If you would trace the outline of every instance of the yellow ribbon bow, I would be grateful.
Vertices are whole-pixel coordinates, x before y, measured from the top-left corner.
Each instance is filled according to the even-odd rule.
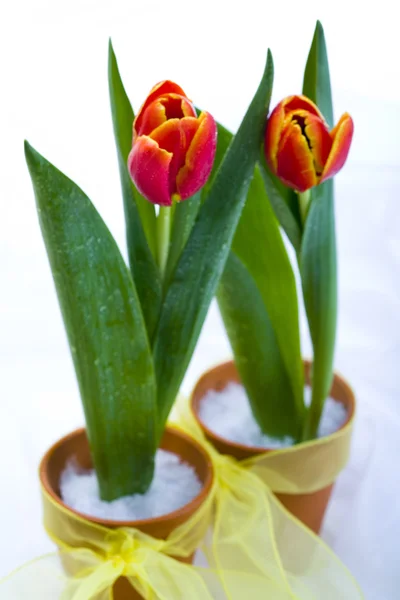
[[[59,548],[61,552],[42,557],[26,565],[4,580],[0,587],[0,597],[5,600],[20,600],[29,589],[29,598],[36,600],[91,600],[109,600],[113,598],[113,586],[122,576],[145,600],[166,600],[186,598],[189,592],[192,600],[213,600],[214,596],[202,575],[202,569],[195,569],[189,565],[178,561],[174,557],[187,558],[191,556],[205,535],[211,520],[211,513],[216,489],[215,484],[208,498],[189,521],[170,534],[167,540],[159,540],[134,528],[123,527],[112,530],[88,521],[63,507],[42,489],[44,509],[44,523],[48,534]]]
[[[276,498],[272,491],[290,493],[306,493],[325,487],[334,481],[348,459],[352,422],[331,436],[294,447],[261,454],[257,457],[240,462],[230,457],[219,454],[207,440],[192,413],[186,400],[180,399],[177,404],[176,417],[177,425],[203,445],[211,456],[217,479],[212,537],[202,545],[210,566],[216,569],[223,584],[228,600],[242,600],[251,592],[251,600],[264,600],[268,598],[279,600],[361,600],[364,596],[356,581],[350,572],[329,547],[316,535],[290,514]],[[316,477],[315,473],[321,472],[315,460],[315,446],[319,447],[318,460],[327,461],[328,467],[322,476]]]
[[[179,527],[165,540],[158,540],[131,528],[108,529],[85,520],[59,505],[43,490],[45,527],[61,551],[61,563],[57,554],[41,558],[25,566],[0,584],[1,600],[20,600],[28,592],[30,600],[109,600],[112,596],[112,586],[123,575],[131,586],[147,600],[244,600],[248,597],[254,600],[361,600],[363,595],[352,575],[325,543],[286,511],[272,493],[268,478],[282,491],[293,489],[304,491],[293,465],[289,468],[285,461],[293,462],[294,450],[274,452],[240,463],[232,458],[220,455],[205,439],[186,402],[178,403],[178,422],[173,425],[189,433],[207,449],[212,460],[215,472],[214,484],[210,496],[189,521]],[[336,476],[338,467],[345,458],[350,429],[343,434],[330,436],[324,441],[311,442],[300,446],[300,460],[305,460],[309,448],[314,444],[327,444],[322,455],[333,462],[328,478]],[[189,557],[200,543],[209,563],[207,568],[194,567],[177,561],[172,557]],[[306,473],[306,486],[316,485]],[[328,485],[330,481],[318,481],[318,486]],[[332,447],[336,458],[332,460]]]
[[[20,600],[24,598],[39,600],[88,600],[94,598],[98,600],[109,600],[113,598],[112,587],[120,577],[124,577],[146,600],[165,600],[186,598],[188,593],[195,600],[214,600],[207,585],[199,573],[188,565],[179,562],[153,548],[140,545],[131,555],[117,554],[107,559],[87,549],[75,549],[65,553],[47,555],[29,563],[2,582],[0,588],[2,600]],[[67,564],[71,567],[72,563],[83,568],[73,577],[67,577],[64,573]]]

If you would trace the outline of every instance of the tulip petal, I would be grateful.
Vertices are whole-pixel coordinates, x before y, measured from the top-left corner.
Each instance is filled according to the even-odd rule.
[[[275,108],[268,119],[265,137],[265,143],[264,150],[266,159],[272,171],[276,174],[277,170],[277,155],[279,143],[283,129],[285,112],[282,103],[280,103]]]
[[[168,80],[164,80],[153,87],[146,99],[144,103],[139,110],[136,117],[135,122],[135,129],[138,135],[140,134],[142,125],[142,121],[144,113],[149,105],[158,98],[159,98],[168,94],[175,94],[182,97],[187,98],[182,88],[173,82]]]
[[[302,132],[300,125],[293,121],[286,125],[282,134],[278,150],[277,174],[284,183],[299,192],[303,192],[316,185],[317,181],[314,165],[313,156],[306,139]]]
[[[296,111],[300,110],[304,110],[324,120],[324,118],[322,114],[319,110],[316,104],[315,104],[307,97],[303,95],[294,95],[286,98],[281,102],[286,114]]]
[[[176,83],[169,80],[164,80],[154,85],[149,94],[145,103],[146,105],[147,99],[151,101],[156,98],[160,96],[164,96],[167,94],[175,94],[186,97],[186,95],[182,88]]]
[[[184,97],[174,94],[169,94],[168,96],[164,96],[157,99],[147,106],[141,117],[140,121],[135,120],[134,125],[134,136],[145,135],[150,135],[153,130],[168,120],[173,119],[180,119],[188,116],[197,118],[196,112],[192,104]]]
[[[217,127],[214,118],[207,112],[203,112],[197,120],[198,124],[198,128],[194,136],[186,153],[186,158],[184,166],[180,170],[176,179],[177,191],[181,200],[188,198],[198,191],[206,182],[210,174],[213,164],[215,156],[217,139]]]
[[[141,136],[136,139],[128,158],[128,167],[131,177],[140,193],[148,200],[154,204],[165,206],[171,206],[171,198],[169,180],[170,165],[172,160],[172,154],[158,145],[157,142],[146,136]]]
[[[179,119],[175,118],[167,121],[151,132],[149,136],[152,140],[156,141],[159,146],[171,153],[175,153],[179,155],[182,151],[181,134],[179,124]]]
[[[320,183],[334,176],[343,166],[346,161],[349,152],[354,130],[354,125],[351,116],[347,113],[345,113],[330,134],[333,141],[332,147],[321,176]]]
[[[332,138],[324,122],[318,117],[308,114],[305,119],[304,128],[304,132],[310,145],[313,156],[315,169],[317,176],[321,175],[331,150],[332,146]]]
[[[157,142],[159,146],[172,154],[172,158],[170,166],[169,178],[171,195],[177,192],[176,179],[178,172],[185,163],[187,151],[194,136],[199,126],[198,119],[191,117],[185,117],[181,119],[171,119],[167,121],[150,134],[150,138]]]
[[[138,135],[149,135],[155,129],[170,119],[181,119],[188,116],[197,118],[196,112],[194,106],[185,98],[176,94],[170,94],[167,96],[162,96],[147,106],[145,110],[141,115],[140,122],[136,118],[133,125],[134,141]]]
[[[133,141],[135,141],[136,137],[143,135],[148,135],[155,129],[167,120],[165,106],[158,98],[155,101],[148,105],[146,109],[142,114],[140,122],[140,127],[138,127],[138,120],[135,119],[133,129],[134,137]]]

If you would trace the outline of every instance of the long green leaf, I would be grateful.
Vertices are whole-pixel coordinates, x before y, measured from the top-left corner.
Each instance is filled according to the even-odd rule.
[[[154,358],[158,387],[158,404],[161,423],[166,419],[176,396],[191,357],[211,301],[214,295],[228,255],[233,235],[241,213],[258,156],[262,140],[272,87],[273,75],[272,57],[269,51],[265,72],[260,85],[237,133],[219,168],[211,188],[200,211],[188,241],[178,263],[164,302],[154,347]]]
[[[234,240],[233,245],[237,254],[231,252],[218,289],[217,298],[219,306],[235,357],[235,362],[250,400],[254,414],[264,432],[277,437],[290,435],[297,439],[300,433],[301,416],[304,411],[303,396],[303,377],[298,330],[298,324],[290,331],[289,350],[285,352],[289,358],[289,368],[296,393],[294,393],[265,303],[253,278],[252,263],[267,260],[270,247],[265,248],[265,240],[269,235],[269,228],[273,228],[273,239],[279,238],[274,254],[280,257],[276,265],[277,272],[287,274],[290,293],[284,296],[286,305],[294,316],[298,314],[296,289],[293,276],[275,218],[269,206],[257,166]],[[219,166],[233,138],[233,134],[218,124],[218,142],[215,166]],[[268,288],[265,284],[267,276],[262,266],[255,270],[260,282],[260,287],[268,294]],[[259,214],[263,214],[262,221],[269,224],[264,231],[258,220]],[[263,252],[252,252],[249,258],[248,248],[263,248]],[[248,259],[246,268],[240,260],[242,255]],[[281,335],[280,342],[286,344],[285,336]],[[285,269],[280,271],[282,261]],[[255,220],[257,229],[252,229]],[[291,361],[290,354],[296,358]],[[278,317],[276,325],[280,327]],[[300,248],[300,232],[298,242]],[[294,321],[291,314],[289,320]]]
[[[332,381],[337,315],[337,277],[333,182],[329,180],[313,190],[313,197],[307,219],[300,260],[300,266],[304,298],[313,346],[314,354],[312,378],[312,405],[306,424],[305,434],[306,439],[315,437],[325,400],[329,393]]]
[[[302,229],[298,206],[298,201],[295,192],[289,188],[284,186],[271,172],[263,156],[260,159],[260,171],[269,200],[274,210],[276,217],[294,248],[297,255],[300,251],[301,245]]]
[[[132,147],[132,129],[134,118],[134,113],[128,97],[123,85],[111,40],[109,41],[109,62],[108,66],[109,86],[113,123],[118,153],[118,158],[124,168],[123,173],[127,172],[126,166],[129,153]],[[148,201],[138,192],[133,184],[131,186],[134,196],[134,201],[137,206],[145,234],[146,238],[154,256],[156,253],[156,236],[155,209],[153,204]]]
[[[294,274],[280,231],[275,215],[267,196],[259,168],[256,168],[247,199],[232,245],[232,250],[246,267],[258,288],[264,303],[266,314],[272,324],[284,367],[292,390],[285,398],[281,397],[281,407],[270,405],[268,399],[269,389],[262,390],[254,400],[262,403],[257,412],[265,411],[263,423],[268,423],[268,415],[271,415],[271,422],[265,432],[277,434],[278,427],[275,423],[279,422],[282,428],[284,419],[278,412],[286,409],[286,431],[280,428],[279,435],[291,434],[298,438],[304,410],[303,393],[304,381],[300,344],[297,292]],[[282,381],[283,375],[277,373],[277,380]],[[263,366],[254,364],[254,371]],[[247,357],[250,364],[253,358]]]
[[[218,290],[218,303],[233,351],[237,368],[251,404],[253,413],[263,432],[275,437],[291,436],[297,440],[301,431],[301,427],[289,378],[281,354],[276,335],[260,292],[248,268],[244,266],[235,253],[231,251]]]
[[[258,167],[256,167],[245,204],[234,239],[230,255],[218,288],[217,299],[234,354],[236,364],[256,418],[265,433],[278,437],[289,435],[297,439],[300,434],[301,416],[304,412],[303,395],[303,373],[301,360],[296,289],[293,274],[274,214],[269,204]],[[269,289],[268,272],[271,270],[288,283],[283,297],[285,306],[280,305],[278,311],[271,308],[275,318],[275,327],[279,329],[281,320],[286,320],[285,308],[290,323],[298,322],[290,329],[289,340],[286,339],[287,328],[285,322],[279,340],[284,349],[282,353],[266,306],[275,300]],[[233,137],[229,131],[219,126],[217,155],[221,161]],[[286,354],[289,366],[287,370],[281,355]],[[267,261],[270,267],[265,270],[263,265]],[[269,250],[274,243],[272,254]]]
[[[112,236],[95,208],[81,189],[40,155],[26,142],[25,153],[35,193],[40,223],[68,336],[84,408],[89,441],[103,499],[112,500],[123,495],[145,491],[152,480],[156,442],[156,387],[153,364],[140,305],[131,277]]]
[[[111,108],[124,204],[129,261],[132,274],[140,300],[150,340],[151,339],[159,316],[162,291],[160,273],[155,261],[156,249],[156,220],[154,206],[144,198],[140,194],[132,183],[127,168],[127,160],[132,144],[132,126],[134,118],[134,114],[122,82],[113,48],[110,41],[108,71]]]
[[[181,254],[186,244],[192,229],[201,205],[201,192],[197,192],[192,198],[176,204],[174,208],[173,225],[165,279],[166,283],[168,284]]]
[[[277,218],[297,253],[300,251],[302,231],[302,228],[297,196],[293,190],[283,185],[281,181],[275,176],[271,172],[266,163],[263,153],[261,151],[261,157],[259,162],[262,175],[269,199],[272,205]],[[221,162],[233,138],[233,134],[218,122],[218,140],[216,156],[212,173],[206,185],[203,189],[203,194],[207,193],[212,184],[213,180]]]
[[[304,439],[315,438],[324,403],[330,389],[332,378],[337,318],[337,276],[333,181],[331,180],[312,189],[310,207],[306,221],[299,261],[305,305],[314,351],[312,383],[312,403],[305,426]],[[333,114],[330,79],[325,40],[322,25],[318,21],[305,71],[303,93],[317,104],[330,124],[333,124]]]
[[[316,27],[305,70],[303,85],[303,94],[315,102],[324,116],[331,129],[334,124],[332,98],[328,59],[325,38],[323,28],[321,22],[317,21]]]

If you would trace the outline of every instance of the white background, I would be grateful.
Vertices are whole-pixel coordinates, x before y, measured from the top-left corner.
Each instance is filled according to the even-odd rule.
[[[337,179],[337,215],[340,270],[340,317],[336,365],[356,389],[359,409],[351,462],[338,483],[323,534],[361,582],[368,600],[398,600],[400,575],[398,564],[400,532],[399,490],[400,417],[398,393],[400,373],[400,235],[400,132],[399,39],[393,1],[383,0],[376,4],[337,0],[333,2],[220,2],[92,0],[17,0],[11,3],[0,0],[0,377],[0,456],[1,480],[0,511],[0,576],[25,561],[52,548],[43,533],[36,468],[43,451],[57,438],[83,423],[76,383],[35,210],[33,195],[23,156],[24,138],[78,183],[94,201],[125,253],[123,216],[108,100],[107,77],[107,37],[112,37],[126,87],[136,110],[154,83],[167,77],[177,81],[197,104],[206,108],[227,126],[235,130],[259,82],[268,45],[273,49],[276,71],[274,104],[283,96],[300,91],[303,68],[317,17],[323,21],[328,42],[336,117],[346,110],[354,117],[356,132],[349,162]],[[217,311],[213,306],[183,387],[188,392],[198,375],[208,366],[230,354]],[[310,350],[305,336],[304,353]]]

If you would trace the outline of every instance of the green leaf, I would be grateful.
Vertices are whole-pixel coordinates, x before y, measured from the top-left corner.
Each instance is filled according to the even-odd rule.
[[[219,167],[211,188],[205,200],[177,266],[165,298],[154,346],[154,361],[159,391],[158,400],[159,413],[162,422],[166,419],[176,396],[191,357],[210,304],[229,253],[231,241],[243,207],[262,141],[273,81],[273,69],[272,56],[269,52],[264,76],[240,127]]]
[[[298,206],[298,201],[295,192],[289,188],[284,186],[280,181],[270,170],[263,156],[260,159],[260,171],[269,200],[274,210],[275,215],[293,246],[296,254],[300,251],[302,233],[302,229]]]
[[[258,413],[264,412],[265,433],[282,436],[290,434],[298,438],[304,411],[303,393],[304,385],[303,365],[301,356],[297,294],[295,276],[280,231],[279,226],[266,194],[259,168],[256,168],[247,199],[232,245],[232,250],[247,269],[259,291],[265,308],[266,317],[270,319],[283,365],[292,390],[281,399],[281,409],[278,403],[274,405],[269,400],[269,391],[266,387],[251,399],[259,404]],[[277,381],[274,387],[278,390],[278,382],[284,379],[283,374],[276,372]],[[263,366],[254,364],[252,368],[253,372]],[[286,411],[286,416],[278,415],[279,410]],[[252,357],[248,356],[249,365],[252,361]],[[278,401],[279,397],[275,395],[274,400]],[[278,364],[278,358],[272,359]],[[268,415],[272,416],[268,424]],[[286,429],[281,429],[285,423]]]
[[[312,100],[317,105],[324,116],[331,129],[334,124],[332,99],[330,78],[326,44],[323,28],[321,23],[317,21],[316,27],[305,70],[303,85],[303,94]]]
[[[132,274],[140,300],[150,340],[158,319],[161,305],[162,285],[158,267],[155,260],[156,252],[156,219],[154,206],[139,194],[132,182],[127,167],[127,160],[132,144],[132,126],[134,118],[134,114],[122,83],[111,41],[109,47],[109,62],[108,69],[110,98],[114,132],[117,150],[120,175],[124,204],[129,261]]]
[[[312,383],[312,406],[306,426],[305,438],[311,438],[315,437],[325,400],[329,394],[332,379],[337,317],[337,275],[333,180],[329,180],[312,190],[312,200],[306,223],[300,259],[300,265],[304,299],[314,351]]]
[[[173,223],[170,247],[168,256],[168,260],[165,281],[169,282],[181,254],[187,242],[197,215],[199,211],[201,202],[201,192],[198,192],[191,198],[182,202],[177,203],[174,207]]]
[[[217,299],[234,353],[237,366],[251,402],[256,418],[265,432],[276,436],[291,435],[296,438],[300,435],[300,419],[304,412],[303,393],[303,370],[301,360],[298,320],[290,334],[291,346],[287,352],[289,368],[287,373],[265,303],[253,278],[253,270],[245,267],[239,258],[248,255],[248,248],[256,264],[260,259],[257,253],[250,250],[254,248],[263,248],[272,227],[274,240],[279,239],[274,253],[279,255],[276,272],[280,272],[281,262],[287,278],[289,294],[284,294],[290,315],[288,320],[298,319],[297,296],[293,274],[279,231],[278,226],[270,208],[257,167],[233,243],[237,255],[231,252],[218,289]],[[292,244],[300,251],[301,233],[298,224],[288,207],[292,191],[282,185],[278,179],[274,178],[273,184],[291,218],[293,231]],[[214,172],[216,172],[233,138],[233,134],[218,123],[218,141]],[[268,292],[267,279],[262,266],[259,270],[260,288]],[[263,231],[258,218],[262,213],[262,222],[269,225]],[[268,260],[269,245],[261,261]],[[297,393],[292,390],[288,371],[292,376],[293,386]],[[282,345],[287,343],[283,334],[280,338]],[[255,221],[257,231],[252,229]],[[295,357],[292,363],[291,351]],[[276,326],[280,325],[278,316]],[[247,266],[253,263],[249,260]]]
[[[84,408],[89,440],[102,498],[109,501],[124,495],[145,491],[152,480],[156,442],[156,388],[153,364],[140,305],[132,279],[113,238],[97,211],[81,189],[40,155],[26,141],[25,153],[35,193],[40,223],[67,332]]]
[[[235,253],[231,251],[218,290],[217,300],[234,354],[236,365],[249,399],[253,413],[263,432],[277,438],[289,435],[298,440],[301,430],[298,412],[295,405],[293,393],[275,333],[260,291],[249,270],[243,264]]]
[[[329,180],[311,190],[311,200],[304,231],[299,261],[305,306],[308,319],[314,352],[312,382],[312,402],[305,426],[303,437],[310,440],[316,435],[325,400],[329,393],[332,379],[337,317],[337,276],[333,181]],[[305,71],[303,93],[319,106],[329,124],[333,125],[333,116],[329,68],[323,29],[318,21]]]

